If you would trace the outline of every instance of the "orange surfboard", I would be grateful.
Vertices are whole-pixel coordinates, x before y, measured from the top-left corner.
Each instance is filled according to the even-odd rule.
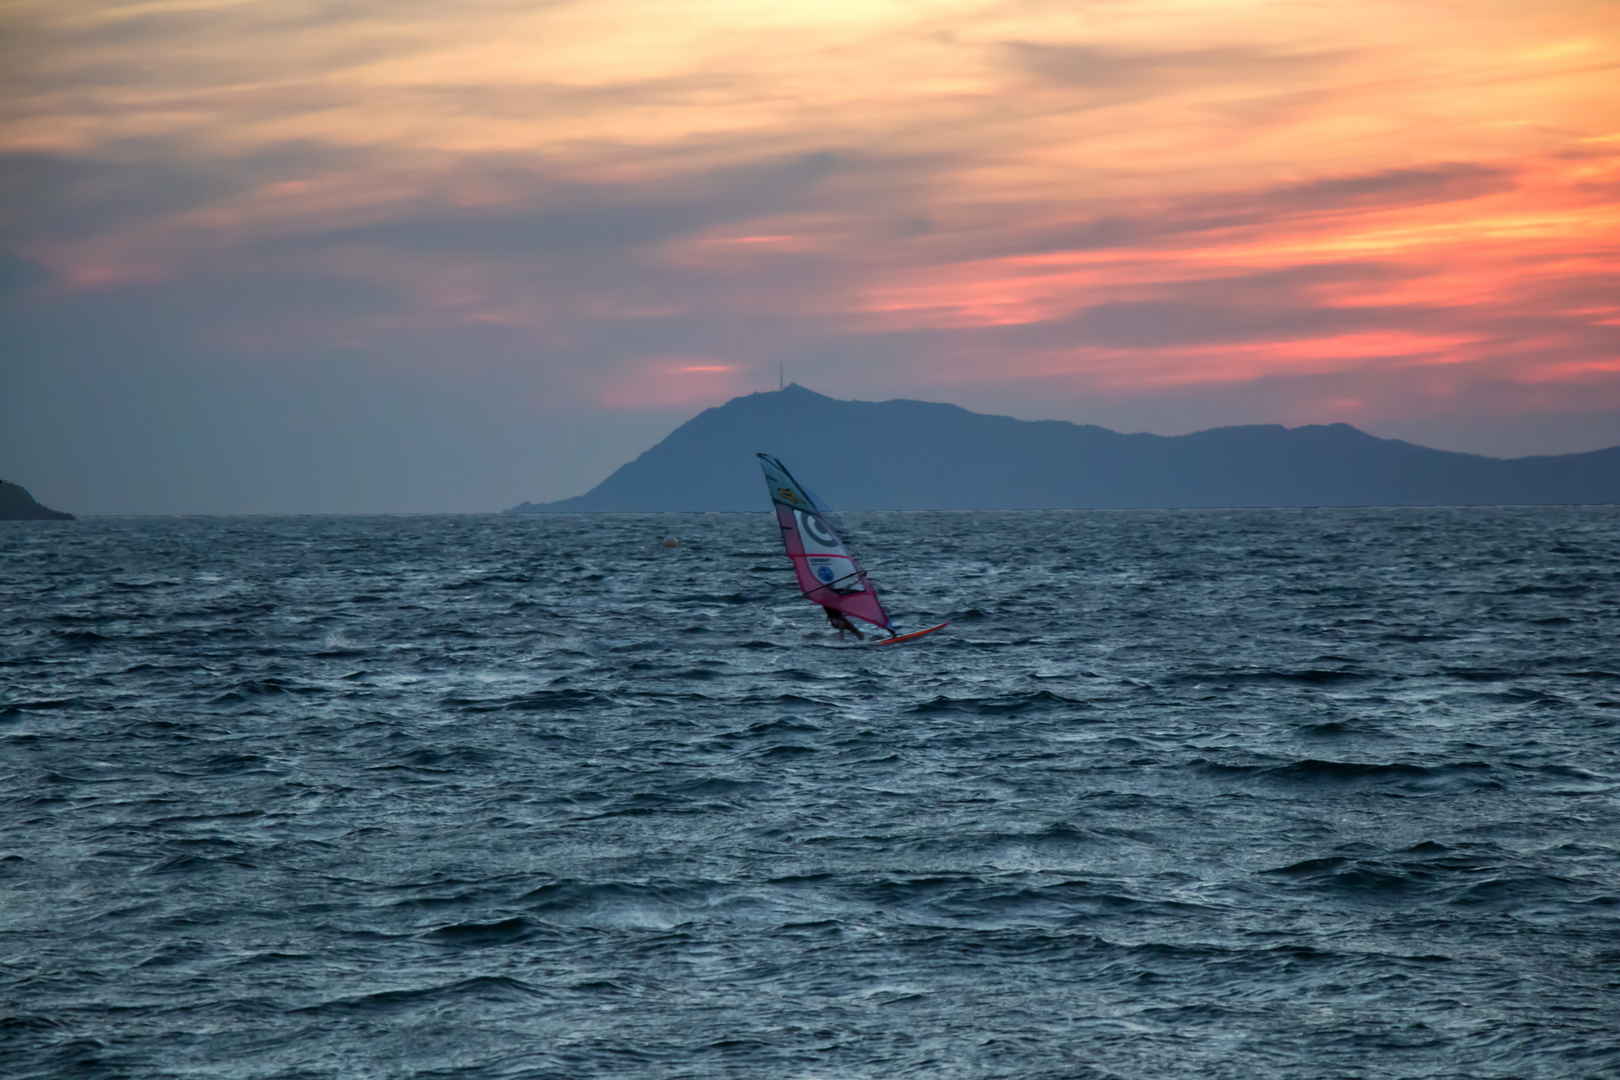
[[[929,628],[872,642],[874,646],[890,645],[914,640],[932,634],[950,625],[948,621]]]

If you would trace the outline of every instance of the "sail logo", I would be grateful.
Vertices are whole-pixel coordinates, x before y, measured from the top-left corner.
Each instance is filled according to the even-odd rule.
[[[816,586],[806,581],[806,587],[814,589],[827,588],[840,595],[849,595],[866,591],[860,570],[849,559],[837,556],[807,556],[806,561],[807,567],[812,576],[823,584]]]
[[[796,511],[796,517],[802,531],[815,541],[832,551],[841,551],[843,545],[831,527],[816,514],[808,512]]]
[[[776,493],[786,500],[797,505],[804,502],[791,488],[783,487],[777,487]]]

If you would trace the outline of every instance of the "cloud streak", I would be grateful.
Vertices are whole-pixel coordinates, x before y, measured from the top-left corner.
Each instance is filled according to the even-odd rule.
[[[1479,430],[1611,410],[1619,418],[1620,106],[1615,67],[1620,21],[1600,5],[1410,4],[1323,10],[1262,1],[1218,7],[1173,0],[1087,7],[965,0],[925,7],[869,2],[815,7],[695,2],[680,10],[626,0],[460,4],[197,0],[186,5],[44,1],[15,4],[0,119],[0,296],[22,337],[14,392],[62,393],[85,325],[229,372],[233,364],[301,371],[341,353],[381,378],[487,381],[536,416],[691,408],[775,383],[776,366],[833,394],[951,398],[975,406],[1169,430],[1247,419],[1354,422],[1419,435],[1425,417],[1477,417]],[[1234,405],[1245,386],[1272,415]]]

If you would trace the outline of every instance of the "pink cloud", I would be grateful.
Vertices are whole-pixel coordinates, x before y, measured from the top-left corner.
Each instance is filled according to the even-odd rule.
[[[1369,384],[1322,400],[1378,408],[1378,383],[1408,372],[1407,391],[1453,401],[1468,385],[1533,384],[1581,401],[1613,373],[1620,250],[1620,103],[1606,59],[1620,43],[1615,22],[1523,6],[1473,11],[1417,0],[1393,29],[1350,9],[1210,9],[1196,20],[1147,4],[1085,30],[1040,7],[989,1],[950,8],[739,9],[696,2],[655,41],[611,2],[549,6],[475,0],[455,10],[412,2],[391,9],[201,5],[184,13],[68,4],[33,8],[16,31],[37,46],[0,123],[0,147],[20,181],[6,222],[8,250],[48,275],[58,295],[164,294],[195,341],[256,353],[357,350],[378,366],[429,364],[472,378],[502,365],[527,372],[548,400],[619,409],[711,405],[782,359],[841,380],[842,391],[949,395],[956,387],[1043,381],[1078,400],[1098,386],[1131,393],[1333,375]]]

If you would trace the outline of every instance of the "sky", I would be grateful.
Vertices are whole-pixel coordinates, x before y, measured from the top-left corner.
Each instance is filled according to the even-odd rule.
[[[51,505],[81,513],[478,512],[579,494],[700,410],[788,379],[837,398],[944,400],[982,411],[1173,435],[1226,424],[1348,422],[1376,434],[1496,456],[1586,451],[1620,443],[1620,6],[1606,0],[1363,0],[1354,4],[1269,0],[821,0],[0,0],[0,473]]]

